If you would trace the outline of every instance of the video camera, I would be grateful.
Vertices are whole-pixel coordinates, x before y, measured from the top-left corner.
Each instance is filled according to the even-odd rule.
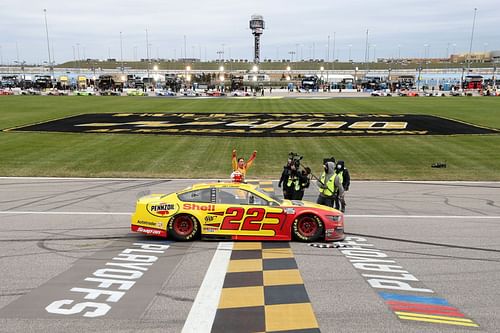
[[[302,160],[303,156],[299,155],[298,153],[290,152],[288,156],[289,164],[290,166],[293,165],[295,166],[296,170],[298,170],[300,166],[300,161]]]

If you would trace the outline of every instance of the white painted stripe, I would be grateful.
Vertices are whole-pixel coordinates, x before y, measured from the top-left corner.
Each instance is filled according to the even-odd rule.
[[[126,212],[77,212],[57,211],[0,211],[0,214],[26,214],[47,215],[124,215],[128,216],[132,215],[132,213]]]
[[[214,321],[223,285],[233,246],[233,242],[220,242],[203,281],[183,328],[181,333],[189,333],[210,332]]]
[[[450,215],[386,215],[347,215],[346,213],[345,217],[350,218],[410,218],[423,219],[421,218],[430,219],[500,219],[500,216],[488,216],[476,215],[472,216],[464,215],[458,215],[454,216]],[[129,216],[133,214],[132,212],[81,212],[59,211],[0,211],[0,214],[28,214],[51,215],[120,215]]]

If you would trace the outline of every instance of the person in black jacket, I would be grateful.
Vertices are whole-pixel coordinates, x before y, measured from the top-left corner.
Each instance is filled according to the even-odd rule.
[[[282,174],[279,181],[278,186],[278,187],[282,187],[284,199],[291,199],[291,195],[292,195],[290,187],[288,185],[288,180],[290,176],[291,172],[291,169],[292,159],[289,158],[286,165],[283,168]]]
[[[335,173],[341,177],[342,181],[342,186],[344,190],[343,192],[336,192],[335,197],[335,209],[337,209],[341,211],[341,212],[345,212],[346,203],[345,200],[345,193],[349,190],[350,182],[350,177],[348,169],[345,167],[345,163],[342,159],[337,162]]]
[[[311,170],[309,167],[305,167],[302,171],[298,172],[297,171],[299,185],[298,190],[295,190],[292,196],[293,201],[294,200],[302,200],[304,195],[305,189],[309,187],[310,183],[310,178]]]

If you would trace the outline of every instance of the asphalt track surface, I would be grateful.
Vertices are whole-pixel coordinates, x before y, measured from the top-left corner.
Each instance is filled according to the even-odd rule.
[[[136,199],[144,194],[169,192],[182,189],[195,180],[119,179],[0,178],[0,332],[81,332],[85,331],[134,332],[188,332],[190,320],[209,320],[210,304],[205,301],[205,307],[194,307],[212,294],[199,292],[207,281],[218,284],[225,274],[209,271],[213,257],[220,254],[220,242],[197,241],[190,243],[168,242],[130,233],[130,216]],[[338,248],[319,248],[296,242],[290,244],[321,332],[498,332],[500,325],[500,183],[478,182],[353,182],[347,197],[346,232],[355,242],[368,244],[411,276],[407,282],[416,290],[432,290],[431,296],[444,301],[466,318],[451,324],[445,320],[429,321],[416,316],[411,320],[400,319],[382,296],[390,294],[369,284],[365,273],[378,274],[357,269],[345,251],[350,245]],[[124,290],[119,301],[108,301],[113,295],[97,295],[95,300],[82,300],[86,293],[69,291],[73,288],[97,286],[83,280],[96,272],[119,262],[113,259],[131,249],[142,247],[147,251],[156,251],[158,259],[130,290]],[[71,299],[76,302],[93,301],[107,303],[113,308],[104,316],[92,318],[82,316],[84,311],[73,315],[51,314],[45,308],[55,301]],[[394,290],[398,297],[416,297],[416,293]],[[306,194],[306,200],[316,200],[314,185]],[[470,327],[459,324],[465,322],[479,325]]]

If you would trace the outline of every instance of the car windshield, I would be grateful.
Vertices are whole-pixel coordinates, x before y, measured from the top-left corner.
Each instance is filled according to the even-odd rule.
[[[281,205],[282,204],[282,200],[277,197],[274,192],[268,192],[259,187],[256,187],[255,190],[259,193],[272,199]]]

